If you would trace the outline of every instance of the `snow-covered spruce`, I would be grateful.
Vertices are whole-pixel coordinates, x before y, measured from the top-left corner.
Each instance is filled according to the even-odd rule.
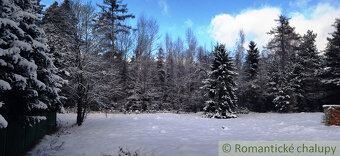
[[[207,89],[209,99],[206,103],[206,106],[204,108],[205,112],[204,116],[212,118],[234,118],[237,116],[234,114],[237,107],[235,102],[236,98],[234,92],[235,83],[234,82],[233,77],[236,73],[234,71],[235,69],[233,65],[232,59],[229,57],[224,45],[220,44],[215,46],[215,49],[213,53],[214,57],[211,67],[211,72],[209,72],[209,78],[204,81],[203,89]]]
[[[269,68],[267,75],[268,75],[268,81],[267,85],[268,89],[269,97],[271,100],[274,110],[279,112],[283,112],[296,111],[297,108],[294,100],[293,89],[291,85],[287,85],[289,81],[288,74],[289,70],[288,66],[292,57],[296,54],[300,40],[300,35],[295,32],[295,28],[290,25],[288,17],[281,15],[280,14],[279,19],[274,20],[279,24],[267,33],[274,36],[268,43],[266,48],[274,54],[269,55],[271,61],[268,68]]]
[[[0,130],[2,128],[6,128],[8,124],[8,123],[0,113]],[[0,110],[1,108],[4,104],[3,102],[0,102]]]
[[[306,34],[301,38],[301,43],[298,50],[297,55],[292,56],[288,66],[288,83],[286,85],[291,87],[293,93],[291,93],[293,101],[292,101],[299,111],[316,111],[320,109],[320,102],[314,99],[321,99],[320,95],[322,95],[320,88],[322,88],[320,85],[320,77],[317,72],[321,70],[321,57],[317,54],[319,53],[317,49],[315,43],[316,35],[312,30],[308,30]]]
[[[340,41],[340,18],[336,19],[334,24],[333,26],[336,30],[332,33],[330,38],[327,38],[328,42],[325,53],[324,69],[322,72],[322,82],[326,88],[327,97],[332,97],[335,99],[327,102],[335,103],[339,103],[340,98],[339,93],[340,95]]]
[[[44,31],[39,26],[40,15],[37,13],[41,11],[41,7],[38,1],[2,1],[0,9],[1,14],[0,25],[0,55],[0,100],[7,104],[0,108],[0,111],[5,112],[2,117],[21,121],[27,116],[35,116],[38,112],[54,109],[59,107],[59,94],[58,96],[59,77],[55,75],[55,68],[48,53]],[[15,116],[11,115],[13,114],[18,114]]]

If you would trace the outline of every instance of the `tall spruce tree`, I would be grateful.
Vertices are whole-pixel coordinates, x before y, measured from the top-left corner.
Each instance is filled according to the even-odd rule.
[[[320,110],[318,98],[320,98],[320,95],[318,95],[320,84],[320,79],[317,71],[319,71],[321,66],[321,59],[318,55],[318,51],[316,47],[315,42],[316,34],[313,33],[313,31],[308,30],[306,34],[302,37],[300,46],[296,56],[292,57],[289,69],[287,70],[291,71],[288,74],[289,82],[290,83],[286,84],[291,86],[294,92],[293,97],[298,106],[299,111],[305,111]]]
[[[132,28],[129,26],[123,23],[126,19],[133,18],[134,18],[134,15],[128,13],[127,5],[126,4],[122,4],[122,0],[104,0],[103,3],[105,5],[98,5],[98,7],[102,9],[101,10],[98,14],[96,19],[95,20],[94,29],[96,33],[97,37],[101,39],[100,43],[102,48],[100,53],[109,53],[109,57],[110,55],[112,60],[113,59],[119,56],[116,45],[115,45],[117,37],[116,37],[118,33],[129,33]]]
[[[274,28],[269,32],[267,33],[274,36],[269,42],[266,48],[275,53],[275,57],[277,57],[277,62],[278,60],[280,64],[279,69],[283,71],[285,70],[285,68],[289,61],[291,56],[295,54],[298,48],[300,36],[295,32],[295,28],[290,26],[289,22],[290,18],[288,18],[280,14],[279,19],[278,19],[274,21],[278,22],[278,26]]]
[[[246,58],[245,65],[244,69],[246,73],[246,77],[245,79],[249,81],[252,80],[253,80],[258,76],[259,72],[259,60],[260,56],[259,55],[259,51],[257,47],[256,46],[255,42],[251,41],[249,44],[249,50],[248,48]]]
[[[205,80],[203,88],[207,90],[207,92],[209,99],[206,103],[206,107],[204,108],[207,117],[218,118],[232,118],[236,117],[235,112],[236,107],[237,109],[236,101],[236,97],[234,93],[235,82],[234,82],[233,78],[236,73],[234,72],[235,68],[233,64],[233,60],[228,56],[229,54],[226,49],[224,45],[220,44],[215,46],[215,49],[213,53],[214,57],[211,67],[211,71],[209,73],[209,78]]]
[[[163,104],[164,104],[165,92],[165,84],[166,78],[164,66],[164,53],[163,48],[159,48],[157,55],[156,66],[156,73],[154,76],[153,80],[154,85],[152,89],[154,93],[153,99],[152,100],[157,103],[156,104],[157,107],[153,109],[158,110],[162,110],[164,109]]]
[[[293,93],[291,86],[287,85],[289,81],[287,76],[288,72],[288,65],[291,60],[291,57],[295,57],[300,41],[300,36],[295,32],[295,28],[290,26],[289,22],[289,18],[282,15],[280,15],[278,20],[274,20],[278,22],[278,26],[272,29],[268,34],[275,35],[269,42],[266,48],[272,52],[270,56],[270,61],[273,61],[269,65],[273,66],[269,68],[273,71],[268,73],[269,79],[270,80],[267,85],[271,88],[269,92],[272,98],[272,104],[275,110],[281,112],[285,112],[292,111],[296,110],[296,103],[294,103],[293,97],[292,93]]]
[[[245,76],[243,80],[245,84],[244,97],[244,101],[250,110],[261,112],[265,110],[264,109],[262,103],[259,98],[261,93],[258,91],[260,91],[260,87],[258,83],[259,65],[259,60],[260,58],[258,49],[256,46],[255,42],[251,41],[249,44],[249,48],[247,51],[246,60],[243,67],[244,73],[245,71]]]
[[[56,69],[53,64],[51,57],[48,53],[44,31],[40,27],[40,17],[41,7],[38,1],[2,1],[0,4],[1,17],[0,22],[0,93],[0,100],[5,104],[0,108],[5,110],[3,114],[6,119],[11,119],[11,121],[17,121],[31,124],[47,118],[38,114],[42,112],[59,110],[61,107],[60,98],[58,94],[60,90],[60,78],[56,74]]]
[[[339,103],[340,99],[340,47],[340,19],[336,19],[334,25],[335,31],[332,33],[330,38],[327,38],[328,42],[326,49],[325,55],[324,68],[322,75],[322,81],[325,86],[327,90],[327,96],[324,101],[326,103]]]
[[[72,5],[70,0],[65,0],[59,7],[57,2],[54,3],[48,8],[43,13],[44,15],[42,19],[42,27],[46,33],[46,36],[48,40],[48,44],[50,52],[53,56],[53,62],[58,69],[57,74],[63,78],[62,88],[61,93],[63,100],[64,105],[68,107],[72,107],[75,105],[72,99],[72,94],[73,92],[70,84],[73,79],[71,68],[77,66],[76,61],[75,42],[77,38],[77,31],[76,27],[77,23],[77,20],[71,6]]]

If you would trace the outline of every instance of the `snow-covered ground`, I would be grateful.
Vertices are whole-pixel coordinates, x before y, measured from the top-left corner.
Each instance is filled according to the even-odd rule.
[[[299,113],[289,114],[263,113],[253,113],[241,115],[235,119],[213,119],[201,118],[199,114],[173,114],[169,113],[147,114],[108,114],[107,119],[105,114],[95,113],[97,114],[89,114],[83,125],[79,127],[74,125],[76,117],[75,114],[58,114],[58,121],[61,123],[62,127],[57,133],[50,136],[45,136],[42,140],[29,154],[35,156],[44,155],[73,156],[89,156],[118,155],[118,151],[119,147],[127,148],[131,151],[138,151],[141,155],[160,156],[171,156],[175,155],[196,156],[218,155],[218,141],[243,140],[294,140],[298,141],[311,140],[340,140],[340,126],[324,126],[322,119],[323,113]]]

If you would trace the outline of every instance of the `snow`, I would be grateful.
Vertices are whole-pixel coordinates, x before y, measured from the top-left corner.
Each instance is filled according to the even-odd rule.
[[[35,79],[35,82],[38,88],[39,87],[41,89],[45,89],[46,87],[46,85],[44,83],[37,79]]]
[[[10,90],[11,88],[10,84],[9,83],[5,81],[0,79],[0,89],[3,90]]]
[[[6,18],[0,18],[0,28],[8,26],[8,27],[12,27],[16,29],[17,32],[18,30],[18,34],[19,32],[21,36],[24,36],[25,33],[24,32],[21,28],[18,27],[19,24],[10,19]]]
[[[16,40],[14,41],[13,42],[13,46],[14,46],[26,51],[31,51],[32,49],[31,45],[28,43],[22,41]]]
[[[0,130],[2,128],[6,128],[8,124],[7,122],[1,114],[0,115]],[[2,102],[0,102],[0,108],[5,104]]]
[[[8,124],[7,122],[1,114],[0,115],[0,130],[2,128],[6,128]]]
[[[32,126],[37,123],[38,123],[43,120],[44,120],[48,119],[44,116],[26,116],[26,120],[31,124],[28,125]]]
[[[340,108],[340,105],[323,105],[323,108]]]
[[[194,156],[218,155],[218,141],[239,140],[280,140],[285,141],[292,140],[299,141],[308,140],[312,141],[329,140],[340,140],[340,126],[325,126],[322,122],[323,113],[298,113],[288,114],[266,113],[260,113],[240,114],[238,118],[232,119],[219,119],[201,118],[201,113],[193,114],[174,114],[168,113],[146,114],[108,114],[107,119],[104,113],[89,114],[81,127],[75,126],[76,114],[58,114],[58,121],[61,127],[56,134],[45,136],[42,140],[29,154],[35,156],[48,155],[65,156],[63,155],[78,156],[82,155],[87,156],[118,155],[119,147],[125,149],[129,149],[131,153],[137,151],[142,155],[157,155],[168,156],[179,155]]]
[[[33,104],[32,107],[32,108],[42,110],[46,110],[48,107],[46,104],[39,100],[38,99],[38,103],[37,104]]]
[[[21,82],[19,81],[26,83],[27,83],[26,78],[25,78],[22,76],[17,74],[13,74],[14,77],[16,82]]]
[[[7,63],[2,59],[0,59],[0,66],[4,66],[3,67],[7,66]]]

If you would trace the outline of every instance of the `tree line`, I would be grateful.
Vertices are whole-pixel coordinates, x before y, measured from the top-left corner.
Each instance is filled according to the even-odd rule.
[[[223,118],[236,117],[234,113],[242,113],[248,110],[258,112],[287,112],[318,111],[322,110],[322,104],[339,102],[340,88],[340,47],[340,20],[336,19],[333,26],[335,30],[328,39],[327,48],[322,52],[317,49],[315,43],[316,34],[311,30],[301,36],[289,23],[289,19],[281,14],[276,21],[278,25],[267,32],[273,37],[261,52],[252,40],[245,49],[245,35],[241,30],[234,50],[229,52],[223,44],[216,44],[211,51],[199,45],[193,31],[188,28],[184,39],[180,38],[173,39],[169,34],[165,34],[164,41],[160,41],[159,26],[154,18],[142,15],[138,18],[136,26],[130,26],[127,20],[135,18],[122,1],[112,0],[104,0],[103,5],[97,5],[98,12],[91,3],[85,4],[78,1],[66,0],[59,5],[56,1],[44,11],[38,1],[25,2],[13,0],[1,2],[0,45],[0,119],[14,119],[26,122],[37,122],[45,118],[40,114],[45,111],[59,111],[66,107],[77,109],[77,122],[80,126],[89,110],[114,110],[125,112],[183,111],[188,112],[205,111],[207,117]],[[0,126],[6,127],[5,121]]]

